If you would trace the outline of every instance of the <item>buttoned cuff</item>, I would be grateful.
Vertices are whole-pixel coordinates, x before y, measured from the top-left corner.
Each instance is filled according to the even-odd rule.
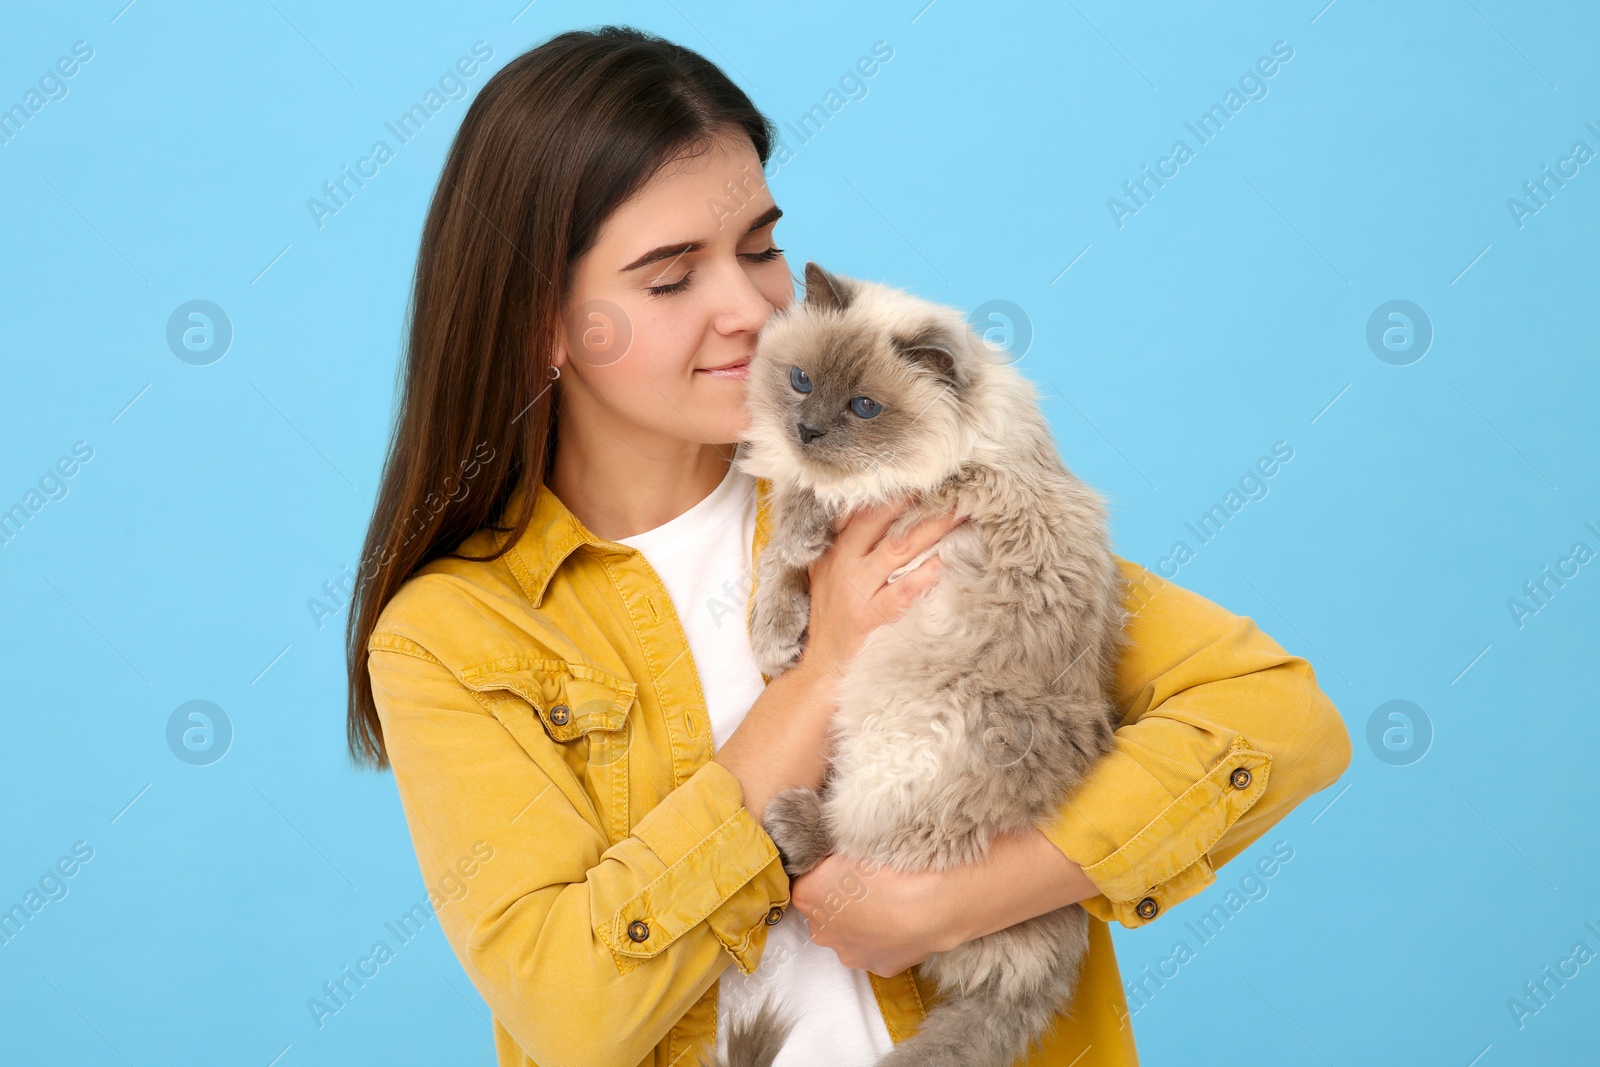
[[[743,804],[743,787],[731,771],[712,759],[638,821],[630,838],[613,846],[613,850],[646,845],[660,868],[642,889],[620,901],[595,900],[596,934],[611,950],[623,974],[662,952],[689,930],[704,920],[746,975],[757,969],[771,916],[789,905],[789,881],[775,843]]]
[[[1085,804],[1069,801],[1042,831],[1067,856],[1079,864],[1101,893],[1079,903],[1093,916],[1131,928],[1148,923],[1174,905],[1201,892],[1216,880],[1208,852],[1241,815],[1250,809],[1266,790],[1272,759],[1266,754],[1251,747],[1244,737],[1235,737],[1226,753],[1196,782],[1174,799],[1151,820],[1118,845],[1109,832],[1096,824]]]

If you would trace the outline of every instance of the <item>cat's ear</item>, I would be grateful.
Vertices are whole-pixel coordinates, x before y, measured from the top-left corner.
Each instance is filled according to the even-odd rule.
[[[893,341],[898,351],[906,358],[924,366],[942,380],[954,387],[961,388],[968,384],[967,368],[958,355],[960,342],[941,326],[931,324],[908,337],[894,337]]]
[[[808,261],[805,267],[806,292],[803,303],[812,308],[822,310],[843,310],[849,306],[852,289],[845,280],[828,272],[812,261]]]

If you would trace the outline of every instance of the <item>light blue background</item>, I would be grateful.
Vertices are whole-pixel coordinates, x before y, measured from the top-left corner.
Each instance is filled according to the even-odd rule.
[[[556,31],[617,20],[662,32],[720,62],[780,125],[805,113],[879,39],[895,55],[773,179],[788,258],[887,281],[963,308],[1006,299],[1023,308],[1035,336],[1019,366],[1042,384],[1064,457],[1111,501],[1119,552],[1150,566],[1278,440],[1295,455],[1175,580],[1245,615],[1310,662],[1349,725],[1356,753],[1346,777],[1287,816],[1198,898],[1116,941],[1125,978],[1155,966],[1256,856],[1285,841],[1295,858],[1140,1010],[1133,1023],[1147,1064],[1548,1064],[1592,1061],[1600,1016],[1600,962],[1590,963],[1519,1029],[1506,1002],[1600,927],[1600,738],[1594,694],[1600,562],[1590,562],[1519,629],[1506,601],[1600,526],[1596,270],[1600,161],[1590,163],[1519,229],[1506,203],[1581,140],[1600,151],[1595,8],[1580,3],[1233,3],[1205,12],[1184,4],[732,4],[506,3],[342,5],[108,0],[12,6],[0,36],[0,106],[10,106],[80,39],[95,55],[0,152],[4,388],[0,390],[0,508],[13,505],[79,440],[94,456],[0,553],[5,649],[0,791],[0,906],[10,906],[80,839],[95,855],[0,954],[0,1059],[81,1064],[493,1063],[487,1012],[433,923],[319,1031],[305,1003],[425,895],[391,777],[352,772],[345,756],[342,612],[318,630],[306,604],[355,563],[387,441],[405,300],[421,221],[464,101],[452,102],[320,230],[305,205],[479,39],[494,48],[493,68]],[[173,309],[199,297],[224,307],[236,331],[230,352],[209,367],[180,362],[164,341]],[[196,698],[224,707],[235,733],[225,759],[201,768],[175,759],[164,733],[174,708]],[[1404,367],[1382,362],[1365,342],[1368,315],[1394,298],[1420,304],[1436,332],[1425,358]],[[1435,735],[1421,761],[1391,766],[1367,744],[1368,717],[1395,698],[1421,706]],[[1294,56],[1209,145],[1184,130],[1279,40]],[[1106,202],[1182,137],[1196,156],[1119,229]]]

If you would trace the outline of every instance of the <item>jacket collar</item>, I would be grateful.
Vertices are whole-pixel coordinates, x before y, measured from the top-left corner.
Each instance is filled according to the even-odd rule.
[[[601,538],[588,529],[541,480],[532,505],[533,513],[526,531],[506,556],[518,581],[534,608],[539,608],[554,574],[574,552],[582,548],[599,555],[614,554],[626,556],[635,553],[638,549]],[[770,529],[770,480],[757,477],[756,556],[764,544]],[[507,499],[499,524],[512,527],[526,504],[531,480],[525,475]],[[496,548],[500,547],[509,535],[509,531],[494,533]]]

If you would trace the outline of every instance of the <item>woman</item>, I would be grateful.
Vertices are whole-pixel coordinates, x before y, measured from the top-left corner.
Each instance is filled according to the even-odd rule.
[[[766,319],[794,298],[790,272],[772,237],[780,212],[762,177],[774,131],[745,95],[702,56],[632,29],[566,33],[513,60],[482,87],[454,141],[422,234],[399,417],[365,550],[360,591],[348,634],[351,754],[358,763],[393,769],[421,869],[446,937],[492,1011],[500,1065],[689,1066],[752,1000],[773,991],[802,1013],[778,1064],[869,1064],[914,1031],[938,995],[915,967],[931,953],[1073,902],[1091,912],[1091,948],[1073,1007],[1026,1064],[1089,1067],[1137,1062],[1107,922],[1143,926],[1215,880],[1214,871],[1349,764],[1349,735],[1307,666],[1242,619],[1125,561],[1129,646],[1117,671],[1118,745],[1047,826],[998,840],[984,863],[942,873],[862,870],[836,855],[791,885],[757,816],[778,789],[821,783],[835,680],[870,630],[892,622],[938,576],[936,556],[891,585],[885,579],[951,528],[952,517],[926,521],[900,543],[879,541],[899,506],[894,501],[847,517],[834,547],[812,570],[810,634],[800,664],[764,685],[743,629],[754,561],[767,537],[766,487],[730,465],[745,418],[741,369]]]

